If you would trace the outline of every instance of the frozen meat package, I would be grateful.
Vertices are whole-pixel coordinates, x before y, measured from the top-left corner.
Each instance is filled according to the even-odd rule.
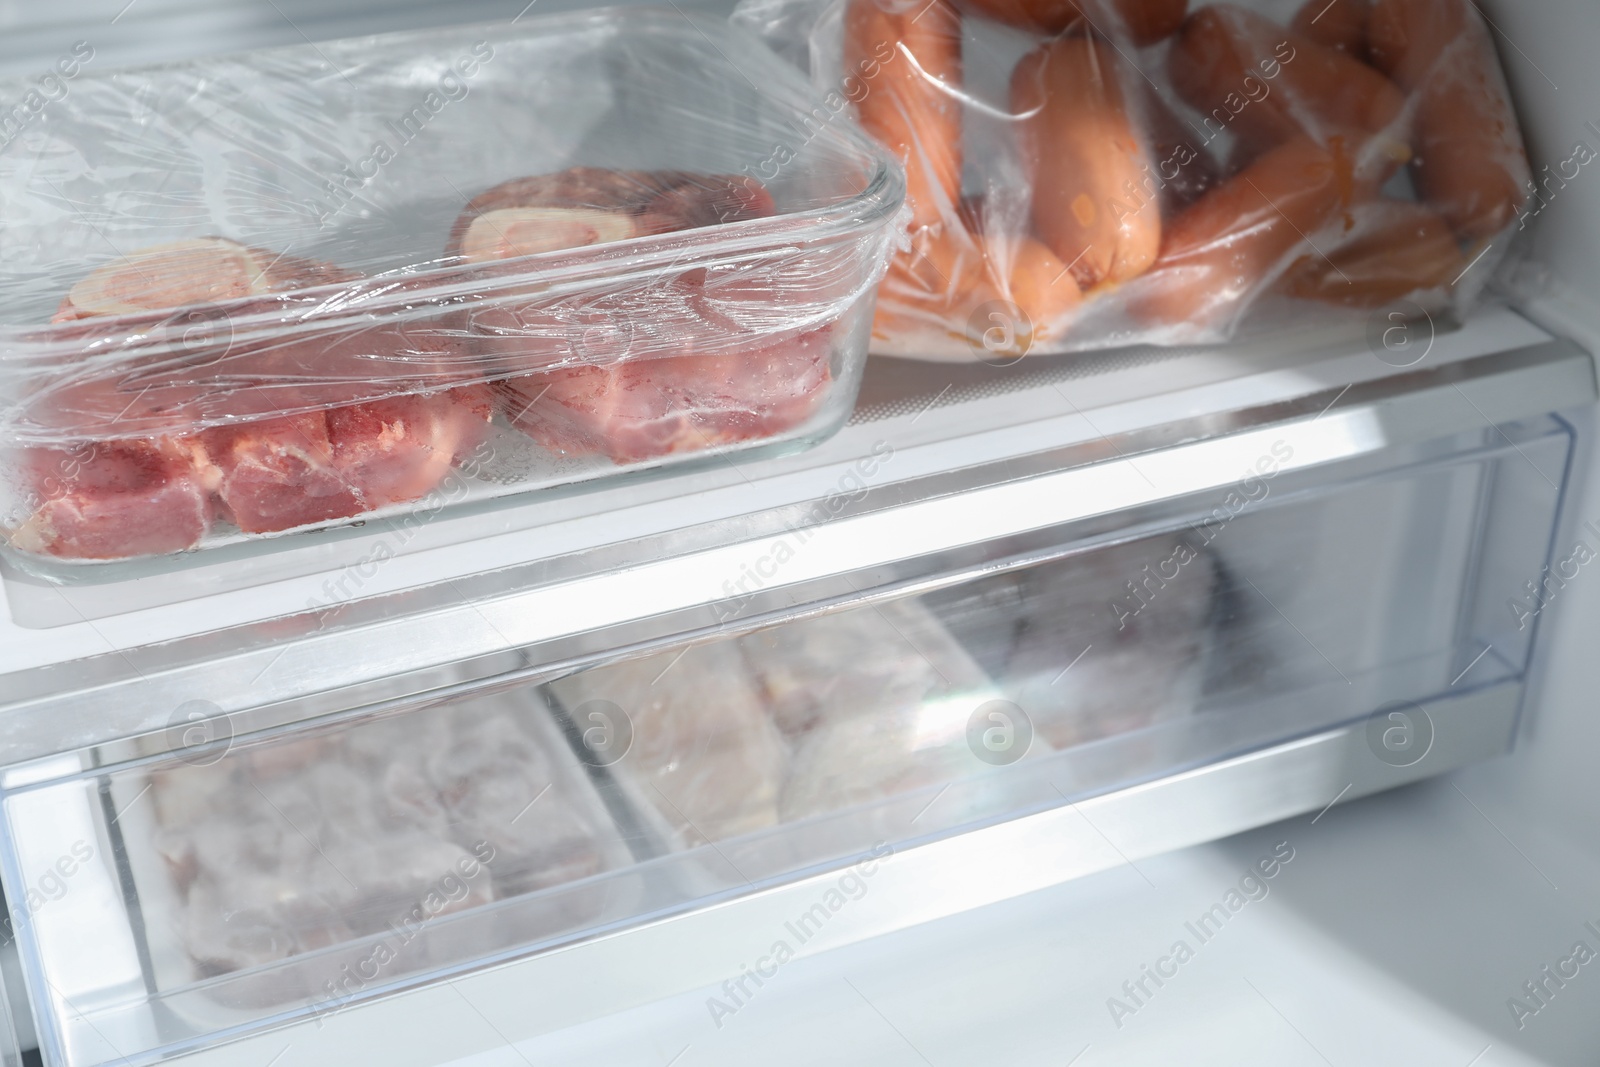
[[[1111,738],[1130,738],[1190,716],[1199,704],[1209,659],[1219,575],[1212,556],[1178,538],[1158,535],[992,576],[942,592],[866,605],[594,668],[551,684],[551,694],[576,724],[625,722],[629,744],[610,750],[607,770],[682,843],[716,841],[984,777],[990,771]],[[942,819],[987,803],[981,786],[960,789]],[[1151,746],[1125,740],[1115,762],[1160,758]],[[1073,776],[1062,771],[1059,785],[1068,789]]]
[[[1010,638],[999,673],[1008,695],[1028,711],[1039,731],[1054,748],[1063,749],[1174,721],[1191,713],[1200,699],[1213,634],[1211,623],[1220,586],[1216,560],[1191,537],[1163,536],[1124,543],[1025,571],[1018,576],[1018,596],[1027,609]]]
[[[575,14],[293,47],[115,72],[82,67],[63,94],[0,146],[0,548],[34,571],[84,573],[79,564],[155,557],[386,515],[421,523],[454,504],[752,448],[790,450],[822,439],[847,418],[861,374],[875,290],[901,228],[903,170],[847,117],[816,125],[820,102],[793,68],[739,30],[668,8]]]
[[[628,722],[632,745],[607,767],[678,841],[696,844],[725,839],[954,780],[987,769],[967,745],[967,724],[975,708],[998,695],[989,679],[933,617],[914,602],[904,600],[788,623],[737,638],[725,638],[592,669],[551,684],[551,693],[581,728],[599,707]]]
[[[1316,318],[1393,323],[1465,309],[1479,297],[1525,220],[1534,181],[1489,28],[1472,0],[741,0],[734,21],[766,36],[906,164],[912,247],[896,255],[880,292],[872,351],[909,357],[989,361],[1141,343],[1176,345],[1224,341],[1243,328]]]
[[[129,849],[130,867],[162,983],[177,988],[199,978],[230,976],[213,997],[219,1007],[257,1007],[299,999],[336,1005],[360,989],[346,989],[350,973],[380,972],[389,981],[531,938],[555,936],[598,920],[615,903],[602,890],[558,895],[522,923],[515,908],[473,925],[449,922],[495,901],[515,901],[627,866],[632,857],[602,802],[541,702],[526,689],[357,724],[313,737],[273,740],[218,753],[194,748],[172,765],[117,781],[112,798],[125,813],[123,836],[152,844]]]

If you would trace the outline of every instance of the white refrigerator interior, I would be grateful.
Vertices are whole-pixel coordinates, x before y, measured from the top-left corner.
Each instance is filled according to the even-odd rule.
[[[262,1065],[948,1065],[1343,1064],[1576,1067],[1600,1056],[1600,656],[1600,490],[1593,358],[1600,345],[1600,177],[1549,179],[1494,304],[1434,330],[1422,360],[1386,359],[1366,324],[1287,326],[1221,347],[1124,350],[995,367],[871,359],[851,420],[816,448],[539,497],[480,501],[413,527],[388,518],[76,582],[0,563],[0,872],[9,910],[0,960],[0,1063]],[[570,0],[306,4],[116,0],[41,11],[1,4],[0,69],[19,78],[82,38],[106,67],[584,9]],[[1536,172],[1600,146],[1600,8],[1584,0],[1484,1]],[[675,15],[710,28],[733,4],[683,2]]]

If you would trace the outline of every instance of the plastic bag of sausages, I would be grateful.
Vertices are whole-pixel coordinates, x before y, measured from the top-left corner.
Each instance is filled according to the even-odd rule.
[[[743,0],[733,17],[809,68],[814,83],[905,163],[913,215],[907,241],[880,288],[872,348],[875,353],[947,360],[995,360],[1143,343],[1170,345],[1219,342],[1246,330],[1334,315],[1356,320],[1462,312],[1479,297],[1508,248],[1532,186],[1530,170],[1489,29],[1470,0],[1261,0],[1201,4],[1196,0]]]

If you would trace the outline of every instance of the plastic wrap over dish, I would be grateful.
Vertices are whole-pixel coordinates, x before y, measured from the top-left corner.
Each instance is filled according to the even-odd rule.
[[[1489,30],[1471,0],[1245,0],[742,0],[734,17],[808,67],[814,82],[906,164],[911,211],[910,248],[896,255],[880,292],[872,351],[921,358],[994,361],[1139,343],[1188,344],[1224,341],[1246,326],[1315,316],[1398,321],[1471,305],[1505,254],[1533,196],[1532,176]]]
[[[586,14],[297,47],[111,73],[80,62],[60,95],[0,146],[0,446],[6,452],[0,522],[8,548],[26,561],[108,561],[168,553],[381,514],[559,484],[750,446],[799,447],[827,435],[849,414],[864,357],[872,298],[898,234],[904,180],[894,160],[845,117],[822,124],[806,81],[751,37],[670,9]]]

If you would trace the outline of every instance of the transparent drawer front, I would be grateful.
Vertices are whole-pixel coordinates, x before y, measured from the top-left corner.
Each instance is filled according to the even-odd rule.
[[[388,992],[1118,788],[1402,706],[1517,679],[1526,666],[1541,605],[1581,551],[1550,544],[1571,436],[1552,418],[1437,443],[1369,470],[1281,478],[1270,454],[1219,499],[1176,502],[1122,531],[1079,531],[1043,551],[999,560],[980,575],[863,600],[710,639],[611,658],[542,682],[265,737],[33,785],[6,796],[5,882],[44,1045],[63,1065],[148,1061],[290,1017],[340,1014]],[[841,902],[861,875],[839,879]]]

